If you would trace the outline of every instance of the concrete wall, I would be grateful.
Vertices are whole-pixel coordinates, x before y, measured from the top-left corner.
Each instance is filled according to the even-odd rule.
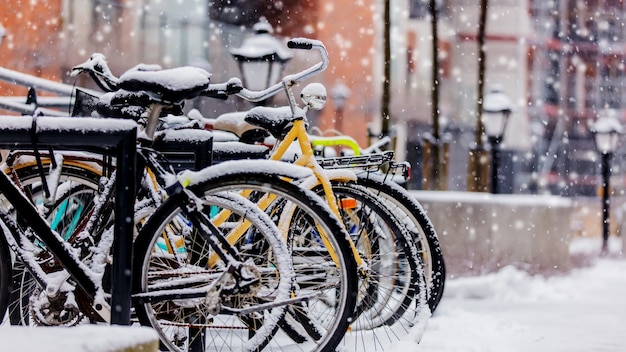
[[[417,191],[412,193],[426,210],[434,225],[440,239],[449,275],[460,275],[491,272],[508,265],[513,265],[532,273],[551,271],[567,271],[571,266],[569,248],[571,233],[571,218],[575,208],[570,199],[552,196],[494,195],[484,193]]]

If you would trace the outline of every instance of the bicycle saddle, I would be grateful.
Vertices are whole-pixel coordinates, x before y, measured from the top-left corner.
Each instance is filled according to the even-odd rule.
[[[253,125],[261,127],[269,131],[271,135],[281,140],[287,134],[291,127],[293,122],[295,121],[304,119],[304,111],[301,109],[297,109],[295,115],[289,106],[283,107],[256,107],[249,110],[244,119],[247,122]]]
[[[120,90],[113,92],[104,94],[94,106],[99,115],[103,116],[121,118],[129,118],[136,121],[143,116],[144,112],[153,104],[153,100],[146,92],[131,92],[124,90]],[[161,111],[161,116],[166,116],[170,114],[178,115],[182,114],[182,104],[179,103],[168,106]]]
[[[153,71],[130,71],[125,73],[119,77],[118,87],[125,90],[134,92],[143,91],[153,99],[159,102],[171,104],[176,104],[181,102],[186,99],[193,98],[197,96],[209,86],[211,74],[200,68],[189,66]]]
[[[235,134],[239,137],[241,142],[252,144],[252,143],[263,142],[265,138],[269,136],[269,132],[265,128],[260,128],[245,121],[246,112],[233,112],[229,113],[225,113],[216,118],[213,122],[213,128],[219,130],[231,132]]]

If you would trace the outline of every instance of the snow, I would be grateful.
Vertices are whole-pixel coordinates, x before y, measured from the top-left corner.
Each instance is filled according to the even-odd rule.
[[[315,110],[322,110],[326,104],[327,98],[327,92],[325,86],[319,83],[310,83],[302,89],[301,94],[302,99],[306,105]]]
[[[37,132],[51,131],[68,132],[72,131],[85,133],[92,132],[118,132],[129,131],[137,127],[135,121],[116,119],[114,124],[111,119],[93,118],[51,117],[37,117],[36,122]],[[31,130],[33,118],[29,116],[0,116],[0,129],[13,130],[18,131]]]
[[[101,325],[83,325],[72,328],[58,327],[49,327],[36,329],[24,327],[4,326],[0,330],[3,351],[35,351],[58,352],[105,352],[124,351],[130,346],[135,346],[153,343],[158,337],[155,331],[146,327],[107,326]]]
[[[622,126],[618,119],[614,110],[606,110],[605,115],[597,119],[597,120],[591,127],[591,131],[598,133],[616,133],[621,134],[623,131]]]
[[[483,105],[483,111],[491,113],[500,113],[504,111],[510,111],[512,103],[510,99],[507,95],[502,92],[501,86],[497,85],[491,88],[493,89],[489,93],[485,95]]]
[[[570,207],[572,203],[572,199],[556,196],[543,194],[539,195],[507,194],[496,194],[472,192],[440,191],[421,191],[412,193],[422,202],[426,201],[451,202],[455,203],[462,202],[467,202],[477,204],[497,204],[507,206],[537,206],[560,207]]]
[[[279,161],[261,160],[245,160],[236,161],[226,161],[208,168],[198,171],[193,171],[187,170],[182,172],[178,177],[179,181],[183,184],[191,186],[212,181],[212,179],[239,172],[245,172],[249,171],[267,174],[273,174],[288,177],[294,179],[304,179],[312,174],[310,169]]]
[[[389,337],[383,333],[365,335],[360,343],[361,348],[343,348],[339,351],[433,352],[517,352],[626,351],[626,340],[623,333],[626,316],[626,259],[622,254],[622,238],[611,237],[610,254],[605,257],[598,257],[601,238],[579,238],[572,242],[570,251],[573,256],[585,258],[589,264],[559,275],[545,276],[534,276],[513,267],[505,267],[498,272],[480,276],[448,278],[443,298],[440,305],[428,322],[420,343],[415,342],[415,336],[419,337],[420,327],[414,328],[398,340],[388,341]]]
[[[280,60],[287,60],[292,58],[293,54],[285,48],[284,44],[275,37],[269,34],[261,33],[248,38],[245,40],[240,48],[233,48],[230,50],[231,54],[241,57],[243,60],[250,59],[258,59],[270,55],[276,54]]]
[[[611,237],[609,256],[598,257],[600,238],[577,239],[570,248],[573,255],[584,256],[592,263],[562,275],[550,276],[532,276],[511,266],[488,275],[448,279],[443,299],[440,306],[428,322],[420,343],[415,342],[421,329],[416,328],[400,339],[382,343],[386,336],[366,335],[357,350],[345,347],[339,351],[372,351],[403,352],[415,351],[432,352],[504,352],[531,351],[535,352],[626,351],[626,340],[623,333],[626,316],[626,260],[621,254],[622,239]],[[155,336],[150,329],[133,327],[81,326],[69,329],[62,328],[30,329],[3,326],[0,331],[4,349],[10,350],[63,351],[110,351],[125,344],[149,342]]]
[[[156,136],[162,136],[162,140],[166,142],[193,142],[197,143],[211,140],[213,135],[211,131],[204,130],[198,129],[181,129],[179,130],[166,130],[161,132],[157,132]]]
[[[201,86],[208,86],[210,80],[211,74],[200,68],[191,66],[186,66],[182,67],[177,67],[165,70],[157,71],[145,71],[135,70],[127,71],[119,77],[119,81],[120,85],[129,81],[135,81],[148,83],[161,84],[172,90],[183,90]]]
[[[600,258],[594,255],[599,251],[600,238],[574,240],[571,248],[572,254],[586,256],[593,264],[587,267],[578,268],[564,275],[546,277],[530,275],[513,267],[506,267],[496,273],[482,276],[448,279],[442,303],[429,321],[421,343],[402,341],[385,350],[393,352],[420,351],[506,352],[529,351],[626,351],[626,340],[622,334],[626,318],[626,260],[621,255],[621,240],[612,238],[611,247],[612,255]]]

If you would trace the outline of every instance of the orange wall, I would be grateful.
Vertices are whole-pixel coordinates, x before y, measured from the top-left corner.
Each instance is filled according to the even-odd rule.
[[[330,63],[329,67],[325,73],[324,79],[329,95],[333,86],[337,81],[341,81],[350,88],[351,93],[344,111],[341,131],[357,139],[362,146],[367,142],[367,125],[372,119],[372,114],[377,112],[379,104],[379,98],[375,96],[374,87],[375,55],[375,38],[381,35],[379,30],[374,27],[374,6],[376,2],[371,0],[348,1],[319,0],[318,15],[318,37],[325,45],[329,51]],[[325,129],[334,128],[335,107],[331,97],[323,113],[321,119],[320,128]]]
[[[336,82],[341,81],[352,90],[343,114],[342,131],[356,138],[362,144],[366,143],[366,128],[373,114],[378,114],[379,98],[374,93],[374,88],[378,88],[374,80],[374,40],[380,36],[380,28],[374,28],[374,7],[377,2],[372,0],[348,1],[318,0],[291,0],[282,2],[283,6],[278,10],[271,6],[264,6],[267,16],[280,35],[293,37],[298,36],[306,36],[321,40],[329,51],[330,65],[326,72],[315,80],[325,84],[329,93]],[[38,1],[12,0],[4,0],[3,8],[0,14],[0,21],[7,30],[8,34],[0,48],[0,66],[56,81],[63,81],[68,61],[76,63],[77,59],[66,54],[63,48],[72,46],[64,44],[59,35],[61,23],[61,0]],[[335,128],[335,103],[330,99],[319,120],[321,129]],[[26,89],[0,82],[0,95],[24,95]],[[312,27],[314,32],[308,32]]]
[[[7,34],[0,47],[0,66],[25,73],[57,81],[61,80],[61,63],[68,58],[61,57],[61,42],[59,35],[61,24],[61,0],[36,1],[18,0],[3,0],[2,9],[0,13],[0,22],[5,27]],[[26,90],[20,87],[0,81],[0,95],[24,95]]]
[[[324,130],[335,128],[335,106],[330,94],[334,85],[340,81],[351,89],[351,95],[344,110],[341,132],[356,138],[363,146],[367,141],[367,125],[378,112],[381,99],[375,95],[376,84],[373,77],[375,69],[382,72],[382,68],[374,67],[375,47],[375,40],[381,36],[380,28],[374,28],[375,14],[374,6],[379,2],[372,0],[344,1],[326,0],[289,0],[281,2],[280,10],[276,8],[271,0],[262,0],[265,5],[261,6],[263,13],[274,27],[278,35],[288,37],[302,36],[320,40],[324,43],[329,53],[330,64],[326,72],[305,83],[318,82],[325,84],[329,95],[328,103],[317,120],[318,127]]]

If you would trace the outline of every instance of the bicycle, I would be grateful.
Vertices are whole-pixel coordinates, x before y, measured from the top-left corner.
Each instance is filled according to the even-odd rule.
[[[393,240],[397,242],[392,247],[396,248],[395,253],[405,253],[403,258],[407,263],[404,267],[413,269],[403,272],[405,276],[393,283],[391,287],[384,296],[379,296],[389,298],[393,292],[397,289],[405,294],[404,298],[394,307],[382,318],[378,318],[376,322],[371,321],[361,324],[365,327],[370,328],[387,324],[391,324],[399,319],[403,312],[407,309],[408,301],[412,301],[415,298],[418,302],[416,307],[421,307],[419,296],[420,292],[423,294],[425,288],[419,288],[423,281],[420,263],[412,259],[416,250],[412,249],[412,245],[402,233],[403,231],[386,209],[379,204],[377,200],[373,197],[365,190],[361,189],[357,189],[355,185],[348,184],[331,186],[345,194],[351,195],[351,199],[358,199],[362,202],[366,202],[369,209],[375,209],[375,213],[380,214],[386,212],[386,217],[383,223],[392,224],[386,226],[392,226],[393,230],[387,230],[388,233],[393,233]],[[295,75],[291,75],[284,80],[282,84],[277,85],[263,92],[251,92],[246,90],[242,90],[237,94],[241,96],[247,94],[246,99],[253,100],[263,96],[263,94],[273,94],[282,89],[282,85],[284,85],[294,104],[290,104],[293,110],[296,110],[290,87],[309,76],[324,69],[327,64],[326,52],[320,42],[300,39],[295,41],[291,41],[293,48],[301,45],[306,46],[310,45],[309,49],[314,47],[323,52],[323,62],[306,70],[299,74]],[[329,204],[334,207],[334,213],[344,218],[348,218],[341,214],[333,192],[328,192],[328,187],[322,182],[322,189],[325,189],[324,195],[330,199]],[[378,302],[374,312],[382,317],[383,303]],[[358,264],[360,264],[363,275],[369,275],[364,273],[364,270],[368,270],[363,261]],[[353,244],[353,252],[357,258],[362,256]],[[263,116],[274,116],[274,113],[259,113]],[[396,283],[402,283],[403,287],[402,289],[395,288]],[[343,173],[341,180],[346,181],[347,174]],[[377,241],[374,234],[369,240],[373,242]],[[321,177],[326,177],[316,174],[317,178],[311,178],[311,180],[317,180]],[[119,82],[124,75],[123,75],[116,81],[119,87]],[[314,188],[316,183],[312,183],[309,187]],[[406,275],[413,275],[413,280]],[[360,313],[368,309],[362,308]],[[343,214],[347,209],[342,209]],[[372,227],[375,229],[380,224]],[[256,94],[258,97],[251,96]],[[362,296],[367,297],[364,293]]]
[[[241,187],[254,189],[279,195],[281,199],[286,200],[297,205],[296,207],[304,215],[303,219],[309,223],[309,227],[296,227],[300,229],[315,229],[321,233],[342,233],[341,225],[328,212],[324,207],[323,203],[317,200],[314,195],[280,179],[278,175],[271,176],[263,174],[271,170],[276,172],[276,165],[254,171],[235,171],[224,168],[222,172],[228,171],[228,175],[222,178],[216,177],[213,173],[220,169],[219,165],[206,172],[207,174],[199,179],[209,179],[210,182],[196,184],[192,182],[194,177],[188,178],[196,174],[186,174],[188,187],[178,191],[182,194],[187,194],[186,189],[192,190],[207,197],[207,192],[212,191],[219,193],[225,191],[216,187],[224,187],[231,190],[235,187]],[[348,251],[342,248],[346,246],[341,236],[334,237],[326,235],[333,244],[333,264],[329,267],[335,267],[337,279],[333,288],[337,293],[336,315],[329,326],[329,330],[323,340],[315,343],[321,350],[339,342],[337,336],[342,335],[345,330],[348,316],[353,312],[354,301],[349,293],[354,282],[353,276],[348,274],[356,270]],[[137,238],[137,244],[141,255],[136,258],[144,258],[152,253],[153,248],[151,240],[156,241],[163,238],[160,234],[155,236],[153,231],[172,227],[155,223],[164,219],[174,219],[177,224],[181,222],[176,217],[166,218],[152,216],[142,230]],[[190,212],[184,207],[200,204],[199,200],[194,198],[192,204],[182,205],[182,199],[176,200],[179,196],[172,195],[162,206],[168,205],[168,209],[156,213],[164,214],[168,211],[179,211],[183,213]],[[157,320],[150,320],[154,315],[149,308],[150,303],[142,302],[145,304],[136,306],[137,314],[144,322],[149,319],[151,324],[156,324]],[[161,336],[165,342],[170,342],[170,348],[174,349],[182,341],[179,336],[173,337],[164,332]],[[286,301],[285,305],[303,301],[319,295],[321,293],[310,293],[308,297],[299,295]],[[147,163],[152,166],[154,172],[161,175],[163,180],[171,179],[172,175],[166,172],[155,163]],[[303,175],[300,170],[299,173],[288,173],[283,175],[295,180]],[[273,306],[269,304],[264,308],[278,310],[278,305]],[[171,248],[176,248],[172,241],[167,253],[171,253]],[[322,247],[319,243],[315,243],[316,247],[310,249],[318,248],[318,253]],[[231,215],[237,213],[237,209],[230,209]],[[136,282],[134,287],[141,287],[142,282]],[[135,298],[141,298],[141,292],[135,294]],[[159,326],[154,327],[159,331],[164,330]],[[323,259],[322,255],[318,254],[317,259]],[[276,316],[271,320],[281,321]],[[285,165],[281,165],[278,169],[283,170]],[[273,329],[271,335],[275,334],[277,330]],[[293,255],[293,251],[289,251],[289,256]],[[195,294],[201,297],[202,292]],[[270,341],[269,334],[265,339]],[[143,289],[147,288],[143,281]],[[190,337],[189,341],[196,340]],[[149,154],[147,160],[151,161]],[[148,279],[144,274],[143,279]],[[180,224],[175,228],[181,228]],[[229,313],[233,314],[232,308]],[[144,261],[142,265],[148,263]]]
[[[275,139],[269,158],[273,160],[284,160],[293,161],[294,157],[290,149],[293,141],[297,140],[300,148],[296,150],[302,157],[296,164],[304,165],[316,155],[315,151],[325,146],[348,146],[353,152],[353,156],[341,158],[317,158],[317,162],[326,169],[335,168],[352,168],[357,173],[356,184],[363,185],[385,203],[412,234],[414,241],[419,244],[428,286],[429,308],[434,312],[441,299],[445,283],[445,263],[437,235],[432,223],[419,203],[406,191],[392,182],[388,182],[392,177],[389,171],[401,169],[405,171],[405,164],[393,164],[392,153],[372,153],[364,148],[360,148],[354,139],[348,136],[339,136],[324,138],[308,138],[306,124],[291,123],[290,118],[297,109],[292,92],[286,91],[291,112],[287,109],[276,109],[261,107],[256,107],[246,112],[226,114],[225,119],[208,119],[207,124],[216,129],[224,129],[240,136],[249,133],[258,139],[260,129]],[[287,76],[282,83],[266,89],[263,93],[244,90],[235,94],[246,100],[261,101],[284,89],[285,90],[323,69],[327,55],[321,50],[324,62],[301,76]],[[309,105],[323,104],[326,99],[325,89],[320,84],[302,88],[302,97],[308,96]],[[377,171],[383,168],[387,170],[379,177],[372,173],[372,167]],[[310,140],[313,151],[306,145],[305,140]]]
[[[46,298],[47,307],[38,307],[49,312],[58,301],[65,302],[59,306],[62,311],[58,316],[72,314],[80,307],[88,311],[90,316],[103,320],[108,319],[111,305],[107,302],[101,280],[105,256],[94,255],[89,264],[83,262],[80,256],[84,254],[71,247],[69,242],[59,236],[57,232],[51,229],[38,210],[15,183],[4,173],[0,174],[0,184],[4,204],[11,207],[0,207],[0,214],[3,236],[0,236],[0,248],[3,254],[0,261],[2,275],[0,292],[2,308],[6,308],[8,294],[10,290],[10,280],[11,257],[8,253],[9,246],[16,257],[20,259],[36,281],[46,289],[41,292]],[[276,267],[285,278],[283,285],[290,285],[292,273],[288,262],[275,263]],[[71,122],[80,122],[80,130],[89,129],[90,118],[79,121],[62,120],[58,122],[72,126]],[[271,232],[266,232],[277,240],[271,244],[278,253],[286,251],[283,243]],[[109,238],[100,242],[102,250],[108,251],[111,244],[112,231],[107,231],[104,235]],[[273,224],[266,219],[259,218],[259,223]],[[235,266],[237,256],[227,259]],[[54,261],[47,260],[47,254],[54,254]],[[11,121],[4,120],[3,126],[11,125]],[[37,130],[34,121],[32,131]],[[6,309],[2,309],[1,314],[5,314]],[[124,125],[126,121],[117,123]],[[189,214],[193,213],[190,207]]]
[[[387,137],[367,148],[361,148],[353,137],[343,135],[319,137],[314,135],[309,138],[313,152],[323,169],[352,169],[356,175],[356,183],[364,186],[386,205],[413,235],[414,239],[421,244],[424,269],[428,285],[429,309],[434,312],[442,297],[445,284],[445,262],[437,234],[432,223],[420,203],[395,181],[406,181],[409,166],[405,163],[393,163],[393,152],[380,150],[391,140]],[[259,126],[254,121],[245,121],[250,112],[227,113],[215,119],[196,119],[204,122],[208,129],[233,133],[236,137],[230,139],[231,143],[237,141],[244,141],[239,143],[267,143],[268,135],[276,139],[270,139],[269,148],[274,148],[282,137]],[[350,155],[342,157],[331,157],[323,154],[326,147],[345,147]],[[279,157],[285,161],[293,161],[294,151],[287,149]],[[265,157],[265,153],[257,152],[259,158]],[[275,152],[275,148],[266,154],[268,155]],[[294,153],[303,153],[300,148]],[[246,152],[247,157],[255,154]]]
[[[307,107],[303,110],[299,108],[293,95],[292,87],[311,76],[325,69],[328,63],[327,52],[321,42],[301,38],[289,41],[288,46],[292,48],[307,49],[317,49],[321,54],[321,62],[299,73],[287,76],[279,83],[259,92],[250,91],[244,88],[235,94],[249,101],[261,101],[281,91],[285,91],[290,106],[278,108],[256,107],[246,113],[245,121],[269,131],[278,141],[270,154],[270,160],[280,160],[296,140],[302,153],[292,163],[309,167],[315,175],[303,183],[303,187],[314,190],[326,198],[334,214],[343,219],[350,218],[345,216],[346,209],[342,207],[342,200],[337,200],[336,195],[341,195],[346,199],[356,199],[381,217],[381,222],[392,228],[386,232],[395,243],[395,253],[404,256],[406,268],[410,268],[404,275],[414,275],[410,278],[401,277],[389,286],[385,295],[379,295],[383,301],[367,302],[369,294],[362,293],[362,305],[358,314],[372,308],[377,319],[369,318],[365,321],[357,321],[353,328],[361,327],[367,329],[393,324],[399,321],[413,300],[415,300],[415,317],[421,309],[425,288],[421,286],[424,279],[420,260],[414,257],[420,249],[414,248],[413,238],[406,234],[401,226],[396,224],[395,219],[381,203],[366,190],[353,183],[357,179],[349,172],[333,172],[322,169],[315,158],[309,142],[306,130],[306,113],[308,109],[323,106],[322,102],[324,97],[323,86],[315,84],[306,87],[301,91]],[[357,260],[357,265],[364,269],[365,261],[353,241],[352,249]],[[403,292],[404,296],[392,305],[388,300],[394,291]],[[364,285],[363,291],[368,291],[366,275],[373,275],[372,271],[366,268],[370,273],[361,272]],[[369,240],[375,241],[377,235],[369,235]],[[413,322],[409,319],[403,323],[409,326]]]
[[[352,169],[356,175],[356,183],[364,186],[389,208],[411,233],[414,240],[419,243],[427,284],[429,309],[435,311],[442,297],[445,285],[445,261],[435,228],[420,203],[395,181],[406,181],[409,166],[405,163],[393,163],[393,152],[383,152],[382,147],[391,140],[387,137],[367,148],[360,147],[354,138],[345,135],[325,136],[312,136],[307,134],[318,163],[325,169]],[[271,124],[281,125],[286,122],[266,121],[259,122],[266,116],[282,115],[289,116],[289,111],[277,113],[259,108],[254,108],[245,112],[227,113],[213,119],[189,116],[191,120],[200,121],[210,130],[223,131],[234,134],[229,143],[240,141],[246,145],[262,143],[266,145],[269,138],[268,152],[254,148],[243,152],[244,157],[270,158],[292,162],[298,153],[310,153],[307,149],[299,148],[294,153],[289,147],[277,152],[277,144],[285,139],[285,133]],[[330,157],[323,154],[325,147],[346,147],[350,155],[343,157]],[[244,91],[235,94],[247,100],[258,101],[262,99]],[[317,87],[312,95],[318,97],[321,102],[326,98],[325,88]],[[306,127],[298,126],[293,129],[299,129],[297,140],[303,140],[306,133]],[[267,90],[264,99],[278,92],[280,87],[275,86]],[[294,105],[293,100],[289,99],[290,107]],[[237,158],[236,154],[228,156],[232,158]],[[302,94],[308,94],[305,87]]]
[[[426,278],[429,283],[429,304],[431,312],[435,311],[442,297],[445,285],[445,275],[446,271],[443,253],[434,227],[420,203],[404,188],[399,185],[397,181],[406,182],[409,166],[404,163],[397,164],[393,163],[393,152],[382,150],[392,140],[387,136],[366,148],[361,148],[353,137],[342,135],[333,135],[335,136],[314,137],[310,140],[315,151],[321,151],[320,163],[326,168],[354,167],[358,179],[357,183],[366,187],[384,202],[402,222],[418,241],[422,242],[423,253]],[[328,157],[323,155],[324,147],[339,147],[348,149],[350,156],[339,158]]]

